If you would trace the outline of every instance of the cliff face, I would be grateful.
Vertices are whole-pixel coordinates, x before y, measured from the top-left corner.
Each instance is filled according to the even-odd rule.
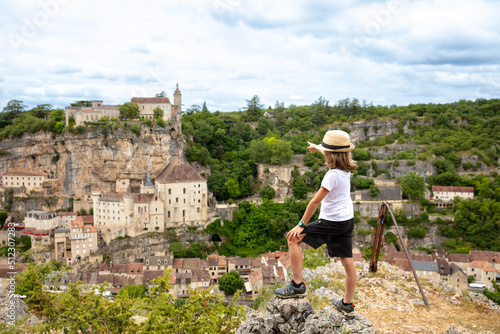
[[[155,127],[151,128],[143,126],[140,137],[130,131],[120,128],[109,133],[107,137],[102,134],[101,130],[91,131],[79,135],[70,133],[58,136],[48,133],[25,134],[21,139],[5,140],[0,143],[0,148],[11,153],[0,158],[0,174],[15,168],[31,168],[47,172],[53,180],[48,194],[55,196],[82,198],[91,193],[92,189],[98,189],[102,191],[114,191],[117,178],[130,178],[132,188],[138,188],[141,181],[146,178],[148,158],[151,166],[151,177],[154,178],[168,162],[177,157],[183,160],[185,144],[184,139],[175,136],[175,129]]]

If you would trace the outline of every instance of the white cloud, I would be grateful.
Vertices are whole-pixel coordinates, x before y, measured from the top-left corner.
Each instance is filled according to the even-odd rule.
[[[0,108],[12,99],[21,99],[31,106],[47,102],[62,108],[77,99],[104,99],[106,104],[124,103],[134,96],[151,96],[163,90],[171,96],[178,80],[185,108],[206,101],[210,110],[237,110],[246,106],[245,100],[257,94],[263,104],[273,106],[276,100],[291,104],[310,104],[322,96],[333,103],[347,96],[383,104],[401,104],[497,97],[500,78],[497,57],[500,51],[500,25],[497,19],[500,4],[491,1],[437,0],[411,2],[404,0],[372,1],[337,1],[333,2],[296,0],[290,1],[237,0],[189,1],[105,1],[42,0],[38,2],[7,2],[0,13],[0,26],[3,33],[0,40]],[[17,44],[12,42],[12,36],[18,36]]]

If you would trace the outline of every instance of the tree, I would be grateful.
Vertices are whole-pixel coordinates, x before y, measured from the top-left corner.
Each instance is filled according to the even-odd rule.
[[[0,228],[3,228],[6,220],[8,217],[8,215],[6,211],[0,211]]]
[[[24,111],[27,107],[27,106],[23,104],[23,101],[17,100],[10,100],[4,108],[2,113],[0,115],[0,128],[3,128],[7,126],[12,124],[14,119],[20,116]]]
[[[263,199],[267,199],[271,200],[276,196],[276,192],[275,191],[270,185],[266,185],[261,189],[260,194]]]
[[[206,105],[206,101],[204,101],[201,112],[204,113],[209,113],[209,111]]]
[[[162,91],[162,92],[156,94],[155,97],[165,97],[168,95],[164,92],[166,91]]]
[[[234,179],[229,179],[225,184],[228,193],[230,198],[233,199],[234,199],[238,198],[241,194],[239,183]]]
[[[136,103],[132,102],[128,102],[124,104],[119,106],[120,117],[123,119],[135,119],[139,118],[140,112],[139,107]]]
[[[401,179],[401,187],[403,194],[407,196],[411,199],[417,200],[422,198],[425,192],[425,183],[424,178],[415,172],[412,171],[407,174]]]
[[[380,190],[378,186],[374,185],[371,185],[369,189],[369,193],[371,197],[375,197],[380,194]]]
[[[244,286],[244,282],[237,271],[233,270],[228,273],[224,274],[218,281],[219,285],[219,289],[229,295],[230,295],[234,294],[237,290],[241,290]]]
[[[153,117],[156,119],[163,119],[164,113],[164,112],[161,108],[157,107],[153,110]]]
[[[90,107],[92,106],[92,102],[87,100],[78,100],[80,101],[75,101],[75,102],[70,104],[70,106],[75,107]]]
[[[34,108],[29,111],[29,113],[35,117],[42,119],[46,119],[50,113],[52,109],[52,105],[48,104],[41,104]]]
[[[301,179],[297,179],[294,184],[294,186],[292,190],[293,196],[298,199],[306,199],[308,191],[307,187],[303,180]]]
[[[145,298],[146,296],[146,290],[144,285],[126,285],[118,292],[118,296],[121,296],[127,293],[129,298],[135,299],[138,298]]]
[[[247,103],[247,107],[245,108],[247,111],[247,120],[250,121],[257,121],[261,115],[261,110],[263,109],[264,105],[260,103],[260,98],[256,95],[249,100],[245,100]]]

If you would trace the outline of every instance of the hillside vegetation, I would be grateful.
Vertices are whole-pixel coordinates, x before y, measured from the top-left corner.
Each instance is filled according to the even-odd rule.
[[[351,190],[370,189],[370,194],[376,196],[378,190],[372,178],[394,179],[387,169],[377,169],[381,150],[385,151],[383,159],[394,168],[403,163],[410,167],[423,161],[431,164],[435,172],[424,180],[428,186],[437,185],[470,186],[475,187],[475,200],[458,200],[452,213],[456,217],[454,221],[438,219],[439,233],[447,238],[444,245],[448,251],[467,252],[470,248],[500,251],[500,178],[497,172],[484,174],[477,171],[498,170],[500,155],[500,99],[463,101],[446,104],[414,104],[406,106],[376,106],[354,99],[343,99],[332,105],[322,97],[309,106],[286,106],[277,100],[274,107],[264,108],[258,96],[253,96],[242,111],[224,113],[209,111],[207,107],[192,106],[185,111],[182,120],[183,132],[186,136],[187,144],[185,153],[187,160],[209,166],[208,187],[218,201],[240,203],[233,222],[214,222],[207,231],[223,237],[224,242],[217,246],[223,254],[253,255],[285,245],[284,232],[294,225],[301,216],[307,203],[306,198],[308,192],[317,190],[325,172],[318,169],[325,164],[320,152],[313,155],[306,151],[307,141],[320,143],[327,129],[342,129],[348,132],[361,121],[365,122],[365,134],[378,130],[385,120],[396,122],[397,131],[388,135],[376,135],[357,141],[353,155],[359,166],[353,174]],[[14,139],[26,133],[49,131],[56,136],[65,133],[81,133],[99,128],[104,137],[121,127],[141,135],[140,125],[111,119],[76,127],[71,123],[65,128],[63,109],[54,109],[49,105],[39,105],[29,111],[22,101],[13,100],[9,102],[0,115],[0,139]],[[275,193],[272,188],[258,182],[256,164],[284,165],[290,163],[294,154],[304,154],[304,164],[311,170],[301,175],[296,168],[293,172],[291,185],[293,197],[283,203],[272,203]],[[430,223],[428,217],[436,212],[428,201],[422,200],[425,215],[411,219],[398,215],[398,222],[409,227],[409,238],[424,238]],[[266,201],[259,207],[243,202],[246,198],[259,193]],[[402,188],[405,195],[412,200],[421,200],[422,192],[415,194]],[[143,120],[143,126],[164,126]],[[9,156],[9,151],[0,151],[0,156]],[[273,113],[272,117],[265,117],[264,112]]]
[[[405,106],[375,106],[348,99],[342,100],[334,105],[322,98],[309,106],[285,106],[277,101],[275,107],[264,110],[258,97],[254,96],[243,111],[229,113],[211,112],[205,107],[192,106],[183,117],[183,133],[188,136],[187,159],[210,167],[209,188],[219,201],[239,200],[258,192],[265,198],[272,199],[264,186],[256,182],[256,163],[279,165],[290,163],[292,154],[305,154],[304,165],[311,167],[311,171],[301,175],[296,172],[292,174],[293,199],[280,204],[266,202],[258,208],[247,203],[241,203],[233,221],[223,224],[216,222],[207,230],[226,237],[222,247],[222,254],[253,255],[267,249],[274,250],[286,243],[282,233],[298,222],[303,212],[307,192],[317,190],[325,171],[319,173],[318,168],[324,164],[323,156],[318,153],[311,155],[306,149],[308,141],[320,143],[327,129],[342,129],[346,131],[357,121],[397,120],[398,131],[394,134],[358,141],[352,155],[358,162],[358,169],[353,173],[352,190],[370,188],[370,193],[378,191],[371,178],[365,178],[371,168],[374,177],[392,179],[387,170],[376,170],[377,150],[395,144],[400,144],[403,149],[383,159],[396,166],[404,159],[409,167],[420,161],[429,161],[437,172],[424,180],[428,185],[457,186],[471,186],[475,188],[475,199],[457,201],[454,212],[455,221],[438,220],[440,234],[448,238],[443,246],[450,252],[467,252],[472,248],[500,251],[500,178],[497,172],[489,175],[474,172],[480,169],[498,169],[500,154],[500,100],[461,101],[448,104],[421,104]],[[423,216],[410,219],[399,213],[397,221],[409,227],[409,237],[423,238],[430,224],[428,215],[437,211],[424,199],[422,205],[426,211]],[[461,160],[464,156],[476,158],[474,163]],[[274,113],[272,118],[263,116],[265,111]],[[412,201],[421,198],[423,193],[416,197],[411,196]]]

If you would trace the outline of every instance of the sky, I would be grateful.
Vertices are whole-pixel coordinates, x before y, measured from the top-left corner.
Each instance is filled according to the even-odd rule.
[[[275,106],[276,101],[289,105],[310,105],[322,97],[334,104],[340,99],[354,98],[378,105],[407,105],[413,103],[444,103],[481,98],[500,98],[500,1],[486,0],[385,1],[255,0],[139,0],[24,0],[20,1],[1,1],[0,9],[0,111],[11,100],[22,100],[29,108],[48,103],[61,108],[77,100],[103,100],[107,105],[122,104],[134,97],[150,97],[164,90],[171,100],[177,83],[183,95],[183,110],[206,102],[209,111],[233,111],[246,108],[247,101],[257,94],[263,106]]]

